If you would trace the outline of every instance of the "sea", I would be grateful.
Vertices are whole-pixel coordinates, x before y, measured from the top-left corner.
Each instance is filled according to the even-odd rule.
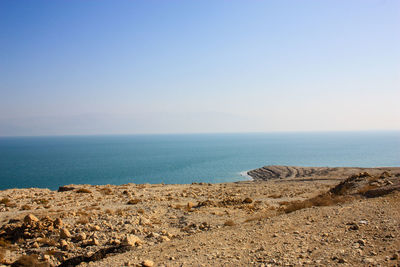
[[[213,183],[232,182],[251,179],[246,175],[246,171],[268,165],[317,166],[348,166],[363,167],[400,166],[400,131],[385,132],[370,132],[323,132],[277,133],[205,134],[126,135],[82,136],[11,137],[0,137],[0,189],[37,187],[55,190],[60,186],[71,184],[124,184],[131,183],[140,184],[145,183],[158,184],[162,183],[173,184],[180,184],[198,182]]]

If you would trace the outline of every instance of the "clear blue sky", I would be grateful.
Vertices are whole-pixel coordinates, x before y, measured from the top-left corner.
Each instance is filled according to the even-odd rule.
[[[0,0],[0,135],[35,135],[221,132],[316,131],[343,130],[400,130],[400,0],[306,0],[302,1],[220,0],[202,1],[150,0],[108,1],[97,0],[31,1]]]

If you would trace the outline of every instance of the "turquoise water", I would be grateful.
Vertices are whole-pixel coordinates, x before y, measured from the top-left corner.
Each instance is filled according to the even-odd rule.
[[[244,180],[240,172],[268,165],[327,166],[356,166],[365,167],[388,166],[400,166],[400,132],[340,132],[336,133],[280,133],[258,134],[198,134],[174,135],[94,136],[44,137],[0,137],[0,189],[38,187],[57,189],[59,185],[72,184],[113,184],[136,183],[161,183],[222,182]]]

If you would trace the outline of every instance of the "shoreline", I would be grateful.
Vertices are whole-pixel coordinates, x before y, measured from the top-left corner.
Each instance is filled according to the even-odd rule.
[[[240,175],[241,172],[270,163],[289,162],[303,165],[309,163],[318,166],[329,165],[344,166],[356,166],[361,165],[367,167],[400,165],[399,143],[396,135],[382,134],[364,136],[343,134],[315,135],[308,134],[302,135],[296,134],[292,135],[280,134],[255,137],[243,135],[234,137],[222,136],[164,137],[151,136],[143,137],[92,137],[94,136],[71,138],[63,137],[59,140],[54,138],[14,140],[1,142],[3,156],[7,159],[0,168],[0,189],[37,187],[55,190],[60,186],[67,184],[122,184],[131,182],[138,183],[151,183],[232,182],[249,178]],[[360,140],[357,150],[346,151],[346,143],[351,140]],[[269,144],[288,144],[284,151],[278,146]],[[305,152],[298,149],[304,146],[310,150]],[[108,148],[114,152],[110,158]],[[93,159],[93,151],[97,151],[97,156]],[[331,148],[332,142],[338,145]],[[74,157],[78,152],[79,158]],[[385,140],[384,144],[379,140]]]
[[[254,181],[253,176],[252,178],[249,174],[248,176],[248,172],[252,170],[246,170],[247,171],[243,171],[238,174],[242,177],[243,177],[248,179],[243,181]]]
[[[400,166],[384,167],[313,167],[295,166],[273,165],[268,165],[255,169],[238,172],[238,176],[245,178],[242,180],[234,180],[227,182],[223,182],[209,183],[212,184],[223,184],[254,181],[284,180],[308,178],[312,180],[330,179],[335,180],[341,179],[345,176],[348,176],[355,173],[364,172],[370,172],[374,174],[385,171],[392,171],[395,175],[400,174]],[[41,189],[53,191],[57,191],[57,188],[52,189],[48,187],[16,187],[12,188],[0,189],[0,191],[26,189]],[[110,185],[115,186],[122,186],[126,184],[65,184],[58,187],[67,186],[106,186]],[[149,183],[143,183],[139,184],[133,183],[126,183],[128,184],[139,185],[143,185],[147,184],[152,185],[157,185],[164,184],[166,183],[159,183],[155,184]],[[199,182],[190,182],[192,183],[174,184],[166,184],[168,185],[187,185]]]
[[[305,178],[312,179],[326,179],[339,180],[343,178],[354,174],[363,172],[367,172],[373,175],[379,174],[385,171],[389,171],[396,175],[400,175],[400,167],[313,167],[273,165],[270,165],[248,171],[248,175],[252,177],[254,180],[261,181],[276,180],[274,179],[284,180],[293,179],[293,180]]]

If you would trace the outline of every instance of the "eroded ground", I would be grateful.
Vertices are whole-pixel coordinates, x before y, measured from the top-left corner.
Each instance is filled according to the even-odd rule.
[[[346,177],[334,177],[330,179],[300,179],[260,181],[218,184],[166,185],[138,185],[132,184],[117,186],[72,185],[62,188],[63,193],[44,189],[13,189],[0,192],[0,231],[1,259],[3,264],[18,266],[59,266],[212,266],[299,266],[303,265],[322,266],[399,266],[400,241],[400,193],[395,190],[380,193],[372,198],[366,193],[396,186],[399,181],[398,169],[384,172],[355,176],[341,193],[325,199],[326,193]],[[35,255],[19,259],[23,255]],[[315,196],[324,196],[316,201]]]

